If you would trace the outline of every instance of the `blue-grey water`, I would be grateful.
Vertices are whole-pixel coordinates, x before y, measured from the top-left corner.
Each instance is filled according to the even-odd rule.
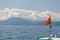
[[[0,40],[36,40],[40,37],[47,36],[49,36],[50,30],[49,32],[49,27],[45,26],[25,26],[13,25],[0,25]],[[57,35],[57,37],[60,37],[60,27],[58,26],[53,26],[51,30],[51,33],[55,35]]]

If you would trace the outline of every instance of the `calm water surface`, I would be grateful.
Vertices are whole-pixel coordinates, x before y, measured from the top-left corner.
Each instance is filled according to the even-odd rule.
[[[40,37],[47,36],[49,36],[49,27],[43,26],[22,26],[18,25],[20,26],[16,25],[0,25],[0,40],[36,40]],[[59,26],[55,27],[57,26],[53,26],[53,28],[51,30],[52,34],[57,35],[59,38],[60,36],[60,30],[59,32],[60,28]]]

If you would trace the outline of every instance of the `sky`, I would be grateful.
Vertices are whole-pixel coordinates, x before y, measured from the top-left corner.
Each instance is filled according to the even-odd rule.
[[[32,10],[22,9],[18,9],[14,8],[10,9],[9,8],[5,8],[5,9],[0,10],[0,21],[8,20],[10,18],[15,18],[13,17],[21,18],[26,20],[35,21],[43,21],[47,20],[48,16],[51,15],[52,22],[53,21],[60,21],[60,13],[57,13],[47,10],[40,12]]]
[[[60,21],[60,0],[0,0],[0,22],[2,20],[6,20],[12,17],[17,17],[28,20],[39,21],[37,20],[42,21],[46,20],[46,19],[50,14],[52,18],[52,20],[56,21]]]
[[[60,13],[60,0],[0,0],[0,9],[9,8],[13,8],[26,9],[39,11],[50,10],[51,11]]]

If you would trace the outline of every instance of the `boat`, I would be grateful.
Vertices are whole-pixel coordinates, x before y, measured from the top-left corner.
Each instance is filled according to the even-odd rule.
[[[41,40],[60,40],[60,38],[59,38],[55,36],[54,37],[50,36],[48,37],[43,37],[38,39]]]
[[[51,25],[51,16],[49,15],[48,19],[45,21],[46,25],[49,25],[49,32],[50,32],[48,37],[45,37],[47,36],[37,39],[40,40],[60,40],[60,38],[57,37],[57,35],[52,35],[51,30],[52,26]]]

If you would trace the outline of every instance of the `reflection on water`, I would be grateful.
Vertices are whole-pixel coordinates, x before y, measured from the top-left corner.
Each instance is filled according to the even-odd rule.
[[[47,35],[48,34],[49,36],[49,29],[48,31],[49,28],[41,26],[42,27],[38,26],[23,26],[11,25],[1,25],[0,28],[0,40],[37,40],[38,37],[42,37],[43,35]],[[53,28],[52,31],[53,29],[52,34],[57,34],[58,36],[60,32],[58,30],[60,29],[57,29],[57,30]],[[58,31],[58,35],[56,32],[57,31]],[[53,31],[54,31],[54,32],[53,33]],[[55,31],[55,30],[56,30],[56,31]]]

